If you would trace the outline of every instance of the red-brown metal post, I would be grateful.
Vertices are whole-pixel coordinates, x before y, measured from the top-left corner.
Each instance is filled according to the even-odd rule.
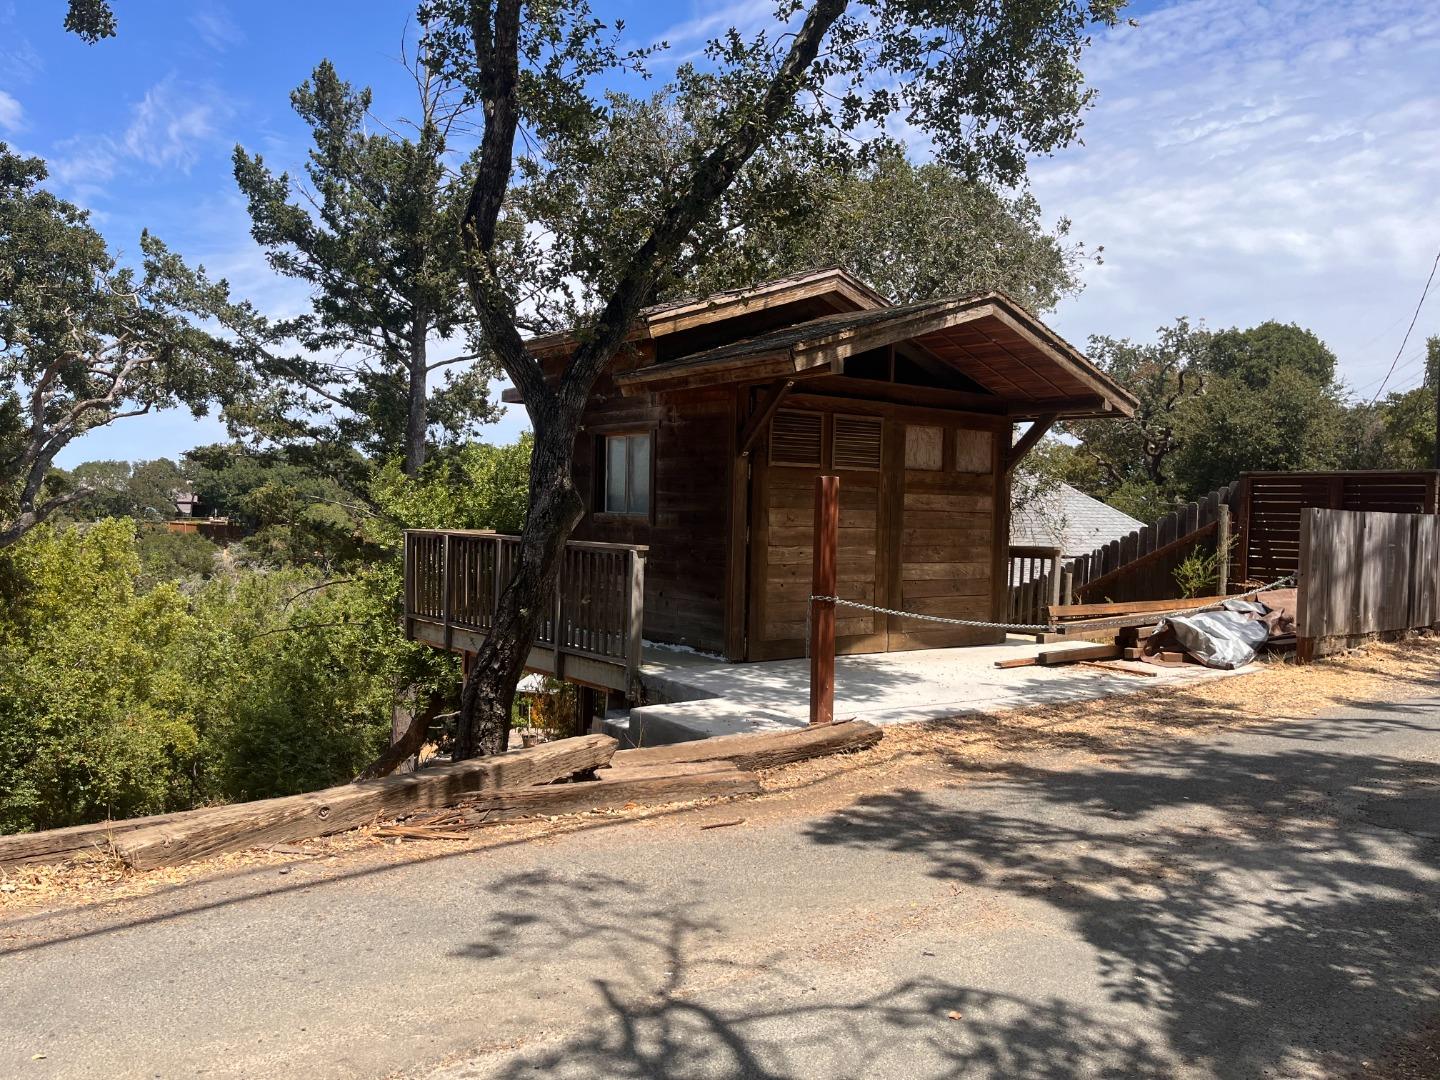
[[[833,601],[811,601],[810,724],[829,724],[834,718],[835,648],[836,615]],[[813,552],[812,596],[832,597],[836,596],[839,505],[839,476],[822,476],[816,477]]]

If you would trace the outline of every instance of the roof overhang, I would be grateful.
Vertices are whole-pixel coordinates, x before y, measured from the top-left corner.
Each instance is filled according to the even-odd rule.
[[[801,379],[843,373],[844,361],[853,355],[890,344],[911,342],[967,376],[1006,403],[1007,411],[1018,418],[1045,415],[1078,418],[1133,414],[1139,402],[1082,355],[1008,297],[994,292],[894,309],[833,316],[727,346],[617,375],[616,383],[626,395],[787,378]]]
[[[795,274],[750,287],[731,290],[702,297],[690,297],[645,308],[632,325],[625,340],[630,343],[653,339],[783,304],[824,297],[838,310],[868,310],[890,306],[889,301],[860,279],[842,268],[830,267]],[[545,356],[571,351],[582,338],[574,331],[563,331],[529,338],[524,344],[533,355]]]

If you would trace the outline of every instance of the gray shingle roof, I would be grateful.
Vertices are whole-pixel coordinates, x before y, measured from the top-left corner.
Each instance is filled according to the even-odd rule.
[[[1123,537],[1142,527],[1144,523],[1068,485],[1062,483],[1014,507],[1012,514],[1010,543],[1018,546],[1059,547],[1067,559],[1088,553],[1098,546]]]

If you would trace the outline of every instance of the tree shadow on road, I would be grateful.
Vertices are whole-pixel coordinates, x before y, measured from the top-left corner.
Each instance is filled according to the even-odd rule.
[[[815,844],[874,848],[923,858],[934,877],[1034,899],[1056,908],[1095,951],[1106,994],[1112,1001],[1144,1009],[1182,1061],[1220,1078],[1347,1074],[1438,999],[1440,983],[1440,846],[1424,824],[1440,813],[1440,766],[1396,758],[1324,753],[1314,749],[1246,754],[1216,743],[1136,749],[1123,766],[1049,770],[1011,766],[1006,778],[969,785],[963,804],[933,793],[899,792],[866,799],[813,825],[807,833]]]
[[[443,1076],[701,1078],[877,1077],[902,1073],[908,1077],[1031,1077],[1052,1080],[1071,1077],[1158,1078],[1172,1076],[1171,1065],[1134,1033],[1059,999],[1033,1000],[927,976],[822,986],[809,968],[782,954],[738,958],[724,946],[724,926],[700,914],[698,905],[669,903],[628,882],[593,873],[569,879],[539,871],[511,876],[486,893],[506,910],[493,914],[464,954],[483,964],[502,959],[508,966],[562,954],[578,970],[605,973],[590,980],[578,1034],[483,1060]]]

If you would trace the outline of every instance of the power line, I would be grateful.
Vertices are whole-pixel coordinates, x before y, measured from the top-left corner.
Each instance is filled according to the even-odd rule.
[[[1409,337],[1415,326],[1431,285],[1434,279],[1437,267],[1440,267],[1440,252],[1438,250],[1421,296],[1401,344],[1387,374],[1371,399],[1370,404],[1374,404],[1391,376],[1408,342]]]
[[[1362,395],[1371,388],[1385,382],[1387,378],[1393,378],[1413,369],[1424,362],[1427,358],[1427,351],[1422,348],[1412,352],[1387,376],[1377,376],[1351,388],[1351,392],[1357,396]]]

